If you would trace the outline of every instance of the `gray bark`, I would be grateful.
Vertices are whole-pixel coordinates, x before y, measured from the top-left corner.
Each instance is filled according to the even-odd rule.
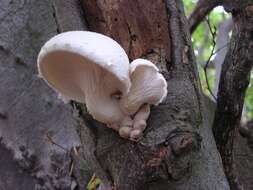
[[[247,135],[249,135],[249,137],[244,138],[239,134],[236,135],[235,140],[234,152],[235,162],[236,167],[239,181],[243,184],[244,190],[249,190],[253,189],[253,177],[252,173],[253,169],[253,142],[253,135],[252,131],[247,131]]]
[[[6,0],[0,0],[0,91],[0,105],[1,115],[0,119],[1,155],[2,162],[0,168],[0,189],[8,190],[15,189],[23,190],[30,189],[69,189],[74,180],[69,175],[69,168],[71,161],[70,154],[58,147],[50,144],[46,136],[50,135],[54,141],[61,145],[69,151],[73,146],[78,146],[80,142],[74,127],[78,123],[73,119],[70,105],[64,105],[61,101],[57,99],[56,95],[37,75],[36,59],[39,51],[44,42],[57,33],[57,26],[51,1],[46,0],[40,1],[34,0],[16,1]]]

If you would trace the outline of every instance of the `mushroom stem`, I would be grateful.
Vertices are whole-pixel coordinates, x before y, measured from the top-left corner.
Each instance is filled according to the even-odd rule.
[[[133,121],[131,117],[130,116],[126,116],[122,121],[120,126],[119,133],[120,136],[127,139],[130,137],[130,134],[133,128]]]
[[[141,107],[137,112],[134,117],[133,124],[133,129],[130,134],[130,139],[133,140],[138,140],[142,135],[142,133],[145,129],[147,124],[146,122],[150,114],[150,106],[149,104],[145,104],[141,106]]]
[[[96,92],[91,94],[86,93],[86,98],[85,96],[86,102],[86,104],[89,112],[93,117],[95,119],[103,123],[109,124],[118,123],[124,118],[124,115],[122,111],[121,111],[117,102],[117,100],[113,99],[111,99],[103,94],[103,93]],[[98,89],[97,89],[98,91],[100,90]]]
[[[120,124],[120,123],[124,118],[125,116],[121,110],[119,104],[119,99],[117,98],[112,97],[111,94],[112,89],[105,85],[105,77],[109,78],[107,77],[109,76],[105,76],[102,70],[98,70],[97,68],[94,68],[89,70],[89,72],[84,73],[87,75],[91,75],[93,76],[92,80],[88,81],[86,81],[85,85],[80,84],[85,95],[85,101],[89,112],[93,117],[95,119],[101,122],[112,126],[112,128],[118,131],[116,124]],[[86,76],[86,79],[91,78]]]
[[[124,116],[124,117],[121,122],[109,124],[107,124],[108,127],[114,129],[115,131],[119,131],[119,130],[124,127],[131,128],[132,130],[133,125],[133,121],[130,116]]]

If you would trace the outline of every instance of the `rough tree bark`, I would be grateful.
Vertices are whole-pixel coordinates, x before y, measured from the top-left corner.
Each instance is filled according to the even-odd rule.
[[[253,169],[253,122],[252,120],[243,125],[244,126],[241,125],[239,129],[240,134],[236,135],[236,137],[234,141],[234,158],[239,180],[242,183],[245,190],[249,190],[253,189],[253,177],[252,173]]]
[[[216,112],[213,126],[213,130],[216,142],[223,161],[224,170],[227,176],[232,189],[242,189],[242,188],[238,181],[234,170],[233,155],[234,139],[237,128],[240,124],[241,117],[245,94],[245,92],[249,84],[250,74],[253,64],[253,5],[252,1],[224,1],[224,6],[226,10],[232,13],[234,25],[233,34],[232,38],[230,42],[229,49],[222,66],[221,77],[219,87]]]
[[[1,139],[0,152],[13,162],[13,167],[0,168],[0,189],[74,189],[84,189],[90,172],[94,172],[102,179],[105,186],[110,186],[114,184],[121,190],[156,189],[194,190],[199,189],[229,189],[211,131],[212,113],[208,108],[209,104],[202,95],[195,66],[195,60],[192,50],[189,33],[186,26],[187,22],[183,14],[181,1],[172,0],[164,1],[160,0],[156,1],[133,0],[114,1],[110,0],[82,1],[82,9],[78,0],[55,1],[17,0],[0,0],[0,74],[0,133]],[[51,90],[37,77],[36,64],[37,53],[44,42],[59,32],[70,30],[83,30],[88,29],[104,33],[116,39],[125,49],[131,59],[142,57],[148,58],[158,65],[168,82],[168,95],[164,103],[157,107],[153,107],[148,122],[148,127],[141,141],[136,143],[121,139],[116,133],[95,121],[86,113],[83,105],[72,103],[74,114],[73,118],[70,106],[62,104]],[[70,149],[77,146],[75,155],[70,154]],[[22,171],[22,175],[15,173],[16,167]],[[51,137],[51,142],[59,145],[52,145],[48,141]],[[7,170],[12,175],[5,175]],[[17,183],[23,181],[22,185]]]
[[[71,186],[75,186],[75,180],[68,171],[72,162],[70,154],[61,148],[50,143],[48,136],[66,149],[70,151],[71,147],[80,145],[80,141],[74,127],[79,124],[73,119],[71,106],[62,104],[57,98],[55,93],[40,79],[37,76],[36,58],[41,46],[51,37],[57,34],[57,26],[53,4],[48,0],[39,1],[35,0],[0,0],[0,142],[0,190],[32,190],[36,189],[69,190]],[[69,11],[74,11],[69,6]]]
[[[240,126],[239,131],[242,137],[246,138],[247,139],[247,143],[253,154],[253,120],[251,120],[247,122],[244,126]]]

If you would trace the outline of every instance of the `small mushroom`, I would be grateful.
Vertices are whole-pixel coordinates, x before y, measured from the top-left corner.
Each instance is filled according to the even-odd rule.
[[[120,101],[121,107],[124,112],[131,115],[136,113],[142,105],[146,103],[149,104],[157,105],[163,101],[167,94],[167,83],[165,79],[161,73],[160,75],[158,68],[151,62],[147,60],[143,59],[135,59],[130,65],[130,70],[131,86],[130,90],[128,94],[123,95]]]
[[[83,103],[86,103],[88,111],[92,115],[94,119],[106,124],[110,127],[118,131],[122,121],[129,120],[130,116],[122,112],[119,105],[120,98],[128,93],[131,85],[129,75],[129,60],[123,48],[114,40],[106,36],[94,32],[80,31],[72,31],[59,34],[48,41],[42,48],[38,57],[38,63],[39,75],[55,90],[65,99],[72,100]]]
[[[130,69],[131,87],[129,93],[122,96],[120,103],[121,108],[125,114],[130,115],[134,115],[135,113],[134,119],[133,128],[130,133],[130,139],[138,139],[142,135],[142,131],[146,128],[146,121],[149,115],[150,111],[149,104],[157,105],[163,101],[167,94],[167,83],[165,79],[161,73],[160,75],[158,68],[151,62],[147,60],[143,59],[135,59],[130,65]]]

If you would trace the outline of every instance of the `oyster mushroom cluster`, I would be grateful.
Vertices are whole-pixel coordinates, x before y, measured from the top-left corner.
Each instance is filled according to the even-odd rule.
[[[105,124],[109,127],[119,132],[120,136],[134,141],[140,138],[147,124],[146,123],[150,113],[150,104],[157,105],[167,96],[167,84],[162,74],[160,74],[158,68],[150,61],[143,59],[137,59],[130,63],[127,55],[122,47],[114,40],[104,35],[95,32],[79,31],[72,31],[59,34],[49,40],[42,48],[38,57],[38,64],[39,76],[43,78],[59,95],[65,101],[72,100],[86,104],[87,109],[94,119]]]

